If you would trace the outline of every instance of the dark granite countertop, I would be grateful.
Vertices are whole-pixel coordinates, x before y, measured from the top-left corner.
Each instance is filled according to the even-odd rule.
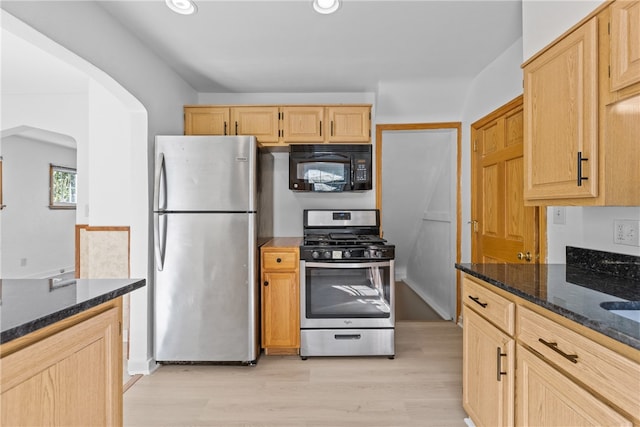
[[[640,281],[634,277],[616,276],[572,265],[555,264],[539,265],[511,264],[504,265],[496,264],[456,264],[456,268],[466,273],[578,323],[637,349],[640,349],[640,323],[612,313],[599,305],[604,302],[615,301],[640,301]]]
[[[1,329],[0,344],[5,343],[86,310],[145,286],[145,279],[77,279],[57,281],[52,279],[0,279],[0,325]]]

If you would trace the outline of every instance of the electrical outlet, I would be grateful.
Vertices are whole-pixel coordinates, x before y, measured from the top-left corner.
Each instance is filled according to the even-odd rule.
[[[614,243],[619,244],[633,246],[640,246],[640,237],[639,233],[640,229],[640,220],[614,220]]]
[[[552,208],[553,218],[553,224],[565,224],[566,222],[566,211],[565,207],[554,207]]]

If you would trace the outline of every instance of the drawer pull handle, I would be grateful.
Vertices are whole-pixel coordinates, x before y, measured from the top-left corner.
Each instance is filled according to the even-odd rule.
[[[548,342],[541,338],[539,338],[538,342],[540,342],[551,349],[565,358],[569,360],[573,363],[577,363],[578,355],[574,354],[568,354],[564,352],[558,348],[558,344],[555,342]]]
[[[501,359],[502,357],[506,357],[507,355],[506,353],[502,353],[501,347],[497,347],[497,381],[500,382],[501,380],[501,376],[503,375],[507,375],[507,372],[503,372],[502,370],[501,363]]]
[[[486,308],[488,304],[489,303],[484,303],[480,302],[479,297],[474,297],[470,295],[468,297],[473,301],[478,304],[484,308]]]
[[[334,337],[337,340],[357,340],[361,339],[361,334],[335,334]]]
[[[282,261],[282,259],[281,258],[277,258],[276,261],[277,263],[281,263]]]

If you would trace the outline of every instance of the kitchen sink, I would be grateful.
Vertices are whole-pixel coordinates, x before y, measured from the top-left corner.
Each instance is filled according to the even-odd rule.
[[[608,301],[600,304],[601,307],[616,315],[624,317],[640,323],[640,301]]]

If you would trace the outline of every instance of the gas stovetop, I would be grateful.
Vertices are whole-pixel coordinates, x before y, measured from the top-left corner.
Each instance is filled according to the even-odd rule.
[[[308,261],[335,261],[391,260],[395,257],[395,247],[379,236],[379,212],[375,210],[348,210],[344,211],[322,210],[304,210],[304,243],[301,247],[301,259]]]

